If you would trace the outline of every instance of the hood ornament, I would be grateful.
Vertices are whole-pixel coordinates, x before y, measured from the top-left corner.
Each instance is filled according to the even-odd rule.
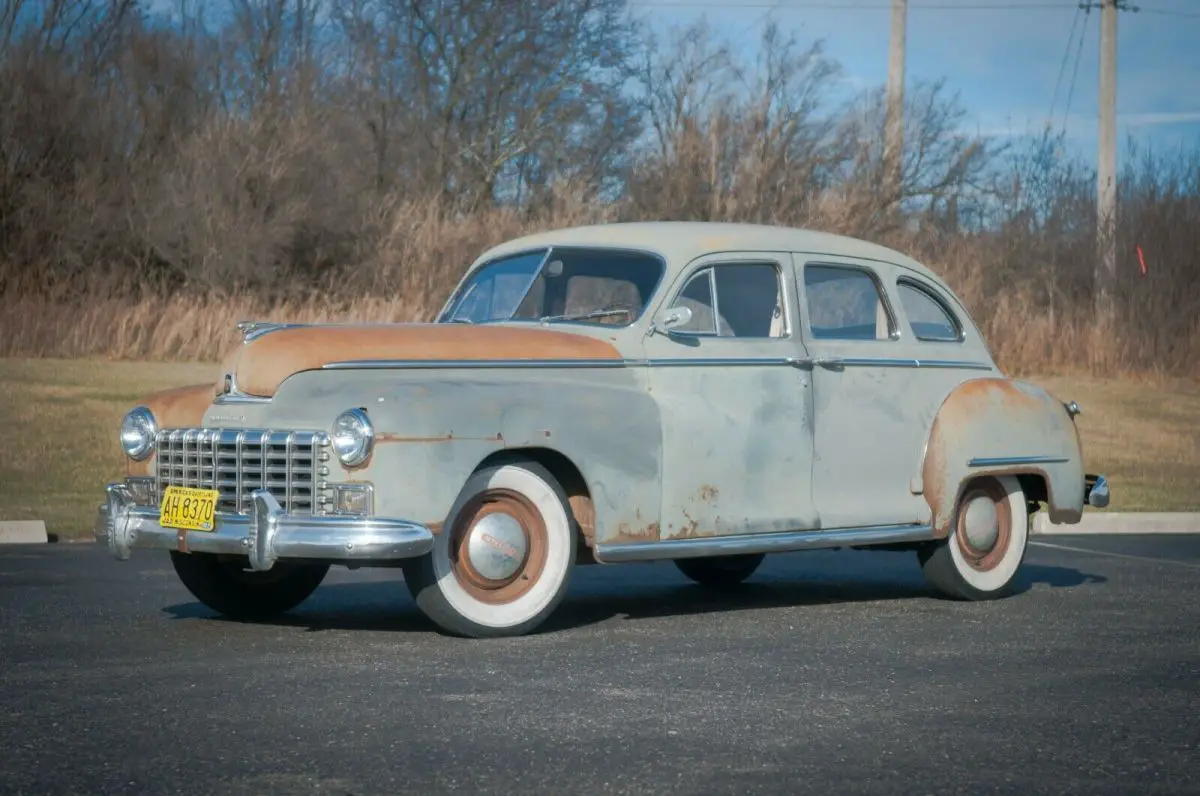
[[[243,333],[243,343],[247,343],[264,335],[278,330],[303,326],[304,324],[269,322],[257,321],[242,321],[237,324],[237,328]]]

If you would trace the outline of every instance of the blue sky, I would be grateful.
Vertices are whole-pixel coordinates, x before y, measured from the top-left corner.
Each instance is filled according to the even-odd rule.
[[[906,80],[946,78],[970,115],[963,126],[988,135],[1016,135],[1039,131],[1047,119],[1078,4],[1075,0],[909,0]],[[1200,0],[1136,0],[1143,10],[1118,15],[1118,138],[1123,148],[1128,136],[1159,151],[1200,144]],[[742,47],[751,47],[769,17],[804,43],[822,38],[828,55],[842,64],[848,86],[882,85],[886,80],[890,16],[889,0],[673,0],[630,0],[631,8],[659,28],[688,24],[703,16]],[[1071,148],[1091,163],[1095,163],[1098,102],[1099,11],[1093,11],[1086,17],[1086,29],[1066,129]],[[1059,93],[1054,126],[1060,129],[1075,56],[1073,45]],[[1004,5],[1041,7],[998,8]]]

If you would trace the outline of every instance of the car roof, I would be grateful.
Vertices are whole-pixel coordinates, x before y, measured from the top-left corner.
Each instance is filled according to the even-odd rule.
[[[724,251],[774,251],[803,252],[881,261],[905,267],[948,289],[944,282],[927,267],[896,250],[856,238],[809,229],[742,223],[708,222],[648,221],[606,223],[557,229],[530,234],[507,241],[484,252],[475,264],[520,251],[553,245],[566,246],[616,246],[653,252],[661,255],[677,268],[701,255]]]

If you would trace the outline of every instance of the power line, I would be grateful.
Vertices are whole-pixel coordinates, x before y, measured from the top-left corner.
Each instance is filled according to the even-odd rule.
[[[1060,89],[1066,66],[1074,40],[1082,6],[1078,6],[1074,15],[1067,43],[1053,93],[1049,114],[1048,113],[1049,124],[1053,124],[1054,113],[1057,103]]]
[[[1070,106],[1078,72],[1081,55],[1087,31],[1087,22],[1090,16],[1091,10],[1090,6],[1085,7],[1084,22],[1080,34],[1076,54],[1076,58],[1071,81],[1065,103],[1062,128],[1062,134],[1065,138]]]

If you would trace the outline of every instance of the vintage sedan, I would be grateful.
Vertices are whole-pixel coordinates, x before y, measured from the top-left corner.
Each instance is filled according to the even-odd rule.
[[[935,273],[901,253],[863,241],[811,231],[752,225],[658,222],[588,226],[522,237],[489,250],[470,266],[433,323],[378,325],[241,324],[244,340],[225,362],[219,381],[151,395],[124,418],[119,437],[129,463],[126,479],[109,485],[94,531],[119,560],[136,548],[167,550],[183,584],[206,606],[230,617],[265,617],[295,608],[318,587],[331,565],[400,567],[419,608],[447,632],[475,637],[524,634],[541,624],[564,598],[575,565],[671,560],[687,578],[712,586],[733,585],[751,575],[767,553],[841,547],[912,551],[937,592],[972,601],[1010,593],[1026,550],[1033,512],[1044,509],[1051,523],[1077,523],[1086,504],[1106,506],[1109,487],[1103,476],[1086,474],[1074,418],[1080,407],[1001,373],[963,305]]]

